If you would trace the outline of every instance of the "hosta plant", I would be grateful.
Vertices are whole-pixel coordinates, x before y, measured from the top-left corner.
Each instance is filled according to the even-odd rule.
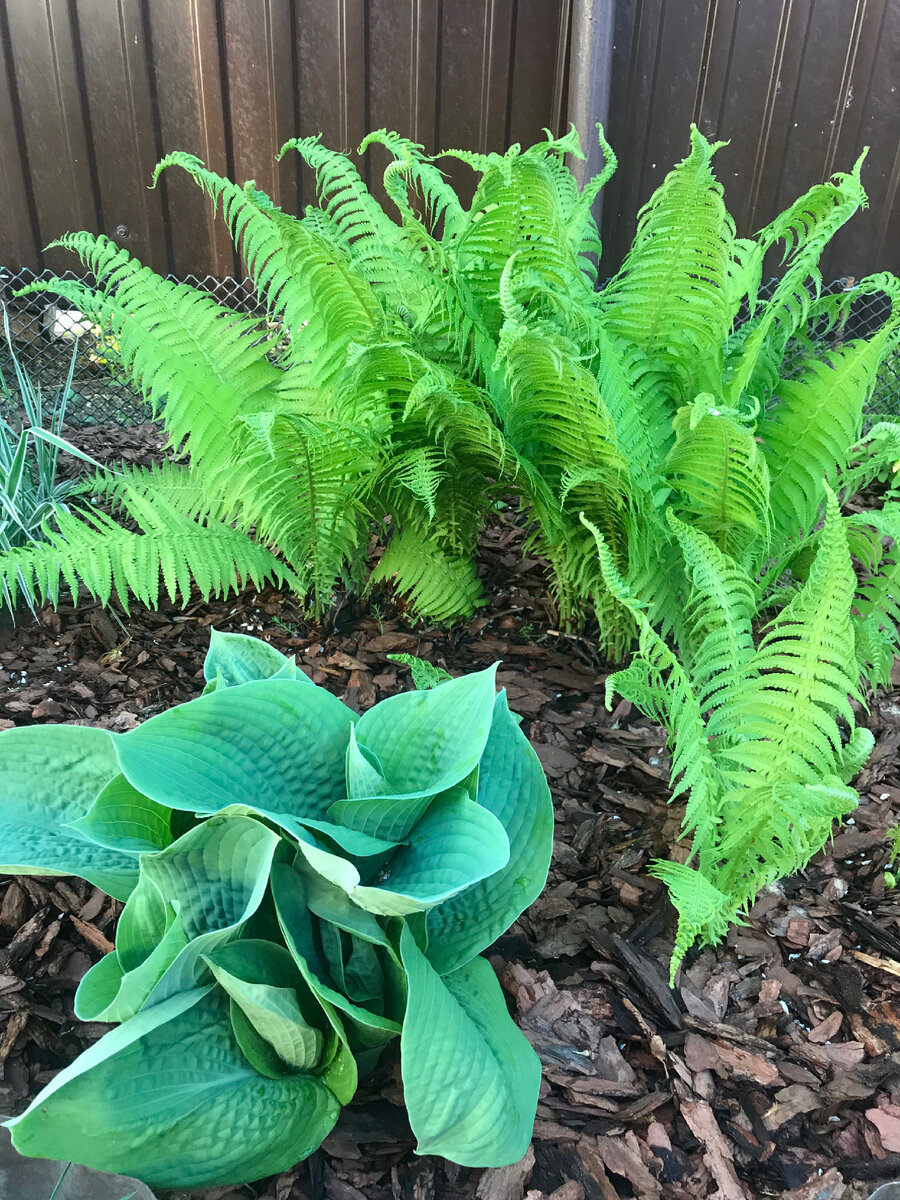
[[[387,698],[359,717],[267,644],[240,635],[213,634],[203,696],[153,717],[125,735],[79,726],[28,727],[0,733],[0,856],[4,871],[79,875],[125,902],[112,951],[88,971],[75,994],[78,1017],[119,1024],[53,1080],[24,1114],[8,1123],[18,1151],[133,1175],[161,1188],[247,1182],[288,1168],[318,1146],[388,1043],[398,1038],[406,1107],[420,1153],[440,1154],[464,1165],[495,1166],[519,1160],[530,1140],[540,1074],[537,1057],[508,1015],[500,985],[481,952],[536,898],[546,878],[552,841],[552,807],[540,764],[494,683],[494,668]]]
[[[815,528],[824,504],[823,484],[850,461],[879,368],[898,344],[897,280],[876,274],[838,298],[822,295],[818,262],[830,239],[866,200],[857,165],[808,191],[752,238],[738,236],[712,165],[718,147],[693,128],[689,155],[672,170],[641,212],[633,245],[617,275],[597,288],[599,242],[590,206],[616,166],[604,137],[605,168],[580,191],[564,159],[580,152],[576,132],[500,155],[449,151],[477,174],[474,198],[465,206],[424,148],[382,129],[362,143],[392,156],[383,177],[389,208],[379,205],[348,158],[307,137],[287,143],[317,176],[319,203],[296,220],[254,187],[224,180],[191,155],[172,152],[156,171],[185,171],[219,207],[269,315],[286,336],[276,364],[263,322],[219,307],[209,295],[157,276],[104,236],[69,234],[59,243],[78,254],[99,283],[95,291],[62,279],[35,285],[63,295],[117,340],[125,371],[161,416],[182,461],[163,470],[94,479],[51,549],[0,557],[0,574],[36,601],[82,583],[105,602],[114,590],[155,604],[161,587],[186,599],[192,576],[204,593],[246,577],[276,576],[326,609],[338,584],[392,583],[417,614],[445,620],[470,612],[482,594],[474,557],[479,530],[496,500],[522,504],[563,625],[595,617],[606,649],[621,656],[635,632],[633,618],[607,587],[579,512],[600,528],[617,564],[658,616],[675,624],[687,593],[678,550],[663,514],[669,506],[757,572],[789,559]],[[844,338],[846,304],[867,292],[887,292],[896,307],[884,326],[867,337]],[[781,253],[781,279],[770,297],[761,295],[762,264]],[[368,580],[366,557],[373,533],[386,543]]]

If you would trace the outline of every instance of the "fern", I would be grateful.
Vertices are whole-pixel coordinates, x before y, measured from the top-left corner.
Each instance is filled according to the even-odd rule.
[[[251,582],[258,590],[267,580],[299,587],[299,580],[273,554],[225,522],[195,521],[156,497],[151,501],[134,491],[124,501],[130,520],[139,526],[137,531],[124,527],[106,513],[92,509],[56,513],[54,526],[45,525],[46,542],[0,555],[0,590],[9,595],[13,606],[21,595],[34,607],[44,603],[58,604],[63,583],[76,601],[81,584],[99,604],[107,605],[115,594],[127,613],[131,595],[150,607],[158,607],[161,583],[170,600],[187,605],[193,583],[205,599],[238,591]]]
[[[621,270],[601,292],[593,287],[599,241],[590,206],[615,169],[615,156],[598,128],[605,167],[580,190],[565,163],[582,152],[575,129],[499,155],[449,151],[479,175],[473,202],[466,208],[422,145],[382,129],[360,146],[388,152],[385,188],[398,223],[380,206],[351,162],[313,137],[286,142],[316,174],[318,202],[299,220],[282,211],[251,181],[240,187],[182,151],[166,155],[155,172],[184,170],[220,211],[272,320],[284,328],[286,348],[273,364],[260,321],[221,308],[207,294],[161,279],[103,237],[71,234],[59,243],[79,254],[99,281],[95,291],[58,279],[42,285],[68,298],[120,341],[124,369],[161,416],[184,470],[157,479],[159,520],[186,521],[202,533],[226,524],[275,554],[316,613],[325,611],[337,585],[363,586],[372,534],[388,539],[374,578],[391,582],[417,615],[449,619],[471,612],[481,595],[474,563],[479,531],[496,501],[522,506],[531,548],[543,555],[562,624],[597,621],[604,650],[620,657],[639,628],[629,606],[609,587],[578,513],[595,522],[647,620],[692,656],[701,623],[690,600],[699,566],[687,566],[687,538],[704,534],[752,575],[762,614],[783,610],[801,585],[825,502],[824,481],[845,492],[886,467],[892,434],[859,442],[860,415],[880,362],[899,340],[896,314],[871,338],[832,346],[849,300],[819,296],[818,258],[834,231],[864,202],[859,167],[811,190],[754,239],[737,238],[712,166],[717,147],[693,129],[689,156],[672,171],[641,212],[635,243]],[[871,609],[854,611],[860,661],[883,674],[890,613],[874,596],[892,561],[886,553],[869,576]],[[93,480],[97,501],[127,519],[132,505],[157,505],[153,488],[134,478],[117,490]],[[779,243],[785,250],[785,277],[769,302],[758,299],[763,257]],[[808,359],[795,379],[778,379],[787,344],[806,347]],[[895,280],[877,275],[861,285],[897,296]],[[750,319],[736,331],[735,316],[745,309]],[[663,519],[671,506],[682,526]],[[83,520],[96,520],[85,499]]]
[[[676,505],[682,516],[687,516],[695,527],[708,534],[722,550],[739,557],[751,544],[761,551],[767,547],[769,536],[769,470],[750,428],[737,411],[717,409],[710,395],[700,394],[692,405],[680,409],[673,423],[676,441],[662,465],[667,481],[676,493]]]
[[[719,392],[723,342],[730,330],[734,313],[729,309],[726,279],[733,268],[735,228],[724,206],[722,187],[712,175],[711,158],[722,143],[711,144],[692,126],[690,155],[672,171],[639,216],[636,238],[621,270],[602,293],[607,328],[651,356],[662,356],[670,365],[682,402],[690,402],[699,391]]]

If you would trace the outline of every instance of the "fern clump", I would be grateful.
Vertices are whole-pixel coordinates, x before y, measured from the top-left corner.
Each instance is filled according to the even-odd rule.
[[[86,494],[54,539],[55,557],[0,559],[0,579],[16,576],[31,602],[57,597],[59,581],[84,582],[99,598],[154,595],[191,574],[204,593],[261,576],[287,582],[321,614],[338,586],[391,582],[415,615],[444,620],[470,614],[482,596],[474,558],[478,535],[496,500],[520,503],[529,517],[530,549],[544,556],[561,624],[596,619],[606,651],[621,656],[636,630],[630,611],[609,589],[579,514],[601,529],[616,563],[666,629],[678,625],[687,587],[663,512],[668,505],[752,570],[783,570],[815,530],[828,484],[848,465],[879,365],[897,344],[896,311],[877,334],[823,349],[812,334],[839,325],[847,299],[822,297],[817,263],[829,238],[865,200],[857,165],[810,191],[754,238],[738,238],[712,165],[717,146],[692,129],[690,151],[642,209],[633,246],[617,276],[597,290],[599,236],[590,205],[615,168],[615,156],[600,132],[605,168],[580,191],[565,159],[581,153],[576,131],[497,155],[448,150],[477,174],[474,198],[466,208],[424,147],[383,129],[368,136],[360,149],[379,144],[392,156],[383,176],[390,212],[374,198],[351,162],[315,137],[289,140],[280,154],[299,154],[316,176],[319,202],[298,219],[280,210],[251,180],[242,187],[212,172],[194,155],[170,152],[155,171],[186,171],[219,210],[268,310],[264,321],[225,309],[199,290],[163,279],[103,236],[71,233],[57,243],[77,253],[98,282],[94,290],[60,279],[31,286],[67,297],[119,345],[123,368],[158,413],[180,458],[157,509],[149,475],[116,496],[138,527],[111,525]],[[768,301],[758,296],[763,258],[779,244],[784,252],[783,278]],[[367,552],[373,533],[388,541],[377,568],[367,580]],[[785,351],[796,344],[809,349],[798,370],[782,379]],[[895,280],[876,275],[857,288],[897,294]],[[172,532],[169,563],[153,542],[166,527]],[[284,333],[273,362],[270,329]]]

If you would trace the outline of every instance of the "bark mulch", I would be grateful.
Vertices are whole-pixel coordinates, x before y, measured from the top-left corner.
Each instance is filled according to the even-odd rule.
[[[328,627],[310,626],[291,599],[269,590],[180,610],[116,612],[66,604],[0,633],[0,728],[46,722],[86,722],[121,731],[200,691],[209,626],[260,635],[300,661],[313,678],[360,711],[409,685],[408,671],[385,656],[405,650],[459,673],[503,660],[498,677],[544,765],[555,794],[557,825],[551,878],[539,902],[489,952],[517,1019],[543,1061],[544,1076],[533,1144],[525,1161],[485,1173],[413,1155],[396,1062],[388,1060],[347,1109],[321,1151],[276,1180],[203,1194],[211,1200],[431,1200],[580,1200],[786,1197],[790,1200],[854,1200],[900,1174],[900,893],[884,890],[889,828],[900,819],[900,689],[881,696],[867,718],[877,742],[859,783],[864,802],[807,870],[768,890],[723,947],[690,956],[674,991],[666,983],[674,921],[663,888],[644,870],[653,857],[670,855],[684,810],[667,802],[668,758],[662,733],[622,702],[610,714],[603,706],[604,667],[590,639],[564,638],[551,628],[538,561],[522,558],[519,528],[502,521],[488,530],[482,548],[489,603],[468,626],[414,630],[394,608],[389,618],[349,597]],[[17,877],[0,883],[0,1112],[20,1112],[40,1087],[106,1029],[74,1019],[71,997],[86,968],[111,948],[119,904],[79,880]],[[140,439],[119,449],[141,457]]]

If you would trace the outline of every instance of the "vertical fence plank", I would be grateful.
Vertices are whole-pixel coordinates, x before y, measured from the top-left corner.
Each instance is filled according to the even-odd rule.
[[[226,144],[221,61],[215,0],[154,0],[147,8],[151,41],[161,143],[164,151],[183,150],[198,156],[212,169],[226,174],[229,167]],[[172,253],[171,270],[177,274],[199,274],[232,275],[236,269],[236,261],[224,223],[214,217],[211,201],[184,173],[174,168],[166,172],[163,183],[166,217]]]
[[[860,274],[877,269],[900,270],[900,240],[895,233],[900,216],[900,150],[900,95],[895,68],[900,50],[900,6],[890,0],[774,0],[765,4],[725,0],[617,0],[610,137],[620,156],[620,172],[610,187],[604,210],[604,273],[619,266],[633,234],[635,214],[665,171],[682,157],[690,116],[708,136],[730,140],[716,157],[716,169],[740,233],[749,234],[768,222],[794,199],[836,169],[847,169],[868,140],[875,148],[864,176],[875,212],[858,216],[838,234],[822,263],[823,272]]]
[[[230,0],[223,8],[223,29],[226,57],[231,168],[238,183],[253,178],[285,211],[296,212],[298,203],[296,162],[288,158],[278,165],[276,156],[283,143],[296,134],[293,97],[294,93],[291,14],[289,0]]]
[[[153,268],[165,272],[169,266],[161,190],[149,190],[153,168],[161,153],[153,121],[147,44],[139,0],[81,0],[77,8],[78,21],[77,36],[83,68],[90,130],[96,169],[97,205],[100,230]]]
[[[98,217],[76,53],[77,45],[69,7],[64,0],[8,0],[6,10],[11,46],[11,74],[18,93],[26,157],[34,199],[40,244],[44,245],[68,231],[76,229],[98,230]],[[57,270],[74,266],[71,254],[53,249],[44,255],[45,263]]]
[[[395,131],[424,145],[429,152],[437,151],[436,133],[439,38],[438,6],[431,0],[369,0],[369,68],[368,83],[370,128]],[[380,180],[389,155],[373,147],[368,153],[369,163],[368,170],[373,192],[384,204],[386,197]]]
[[[503,140],[508,143],[519,142],[526,145],[540,139],[546,126],[555,135],[566,130],[561,93],[555,96],[555,88],[561,89],[561,81],[556,77],[561,48],[565,54],[569,25],[569,5],[558,0],[519,0],[513,37],[505,135]],[[583,140],[586,131],[579,130]]]
[[[21,261],[37,266],[41,265],[41,244],[32,218],[27,167],[21,142],[16,89],[5,22],[0,11],[0,164],[0,266]]]

